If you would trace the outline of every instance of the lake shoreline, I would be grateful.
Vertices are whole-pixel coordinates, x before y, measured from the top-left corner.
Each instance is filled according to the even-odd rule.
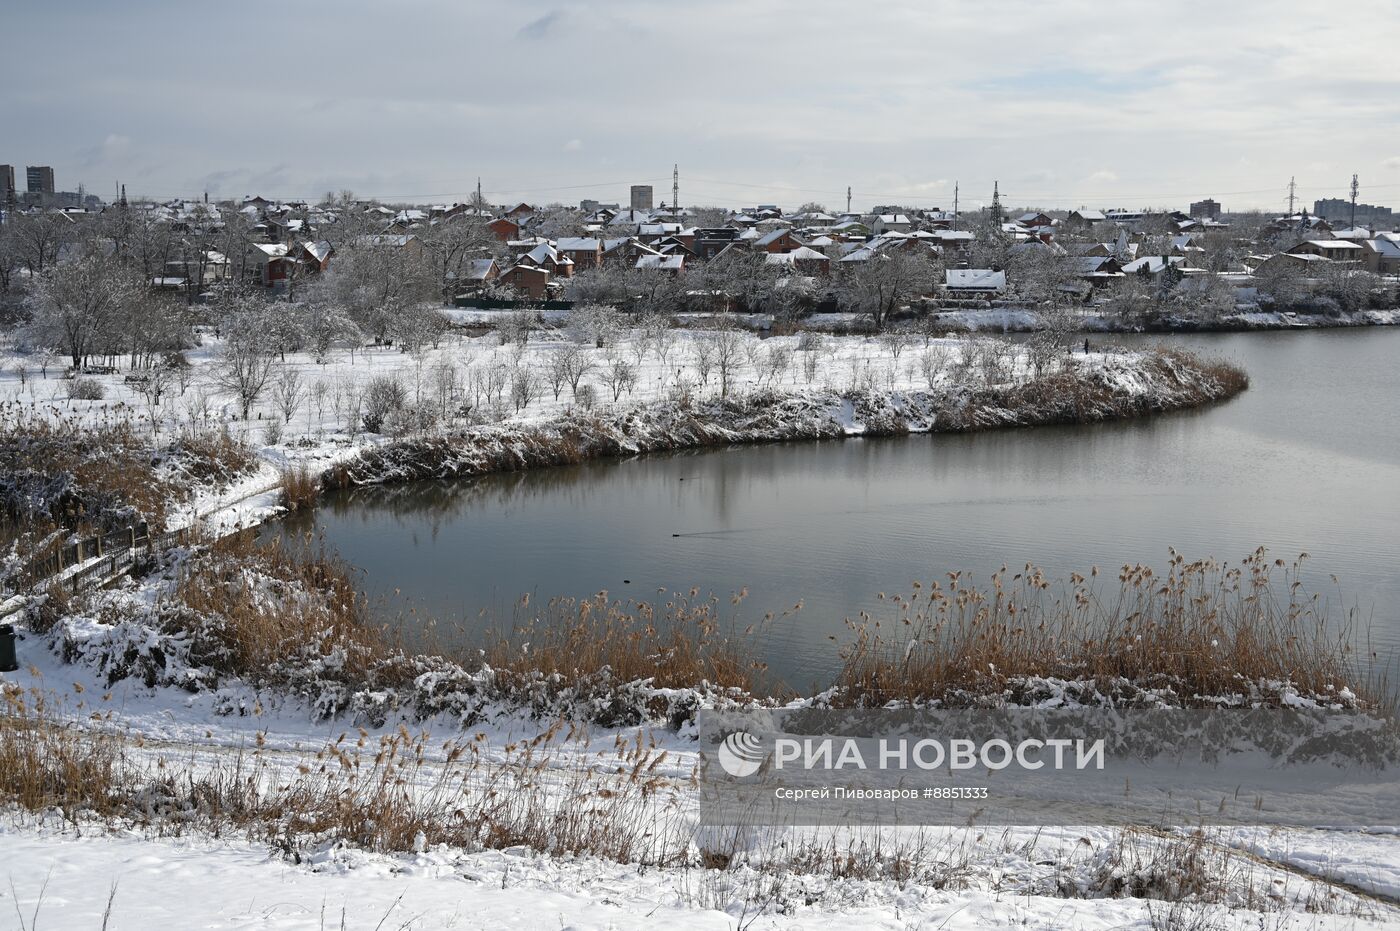
[[[535,423],[480,426],[454,434],[402,440],[365,450],[326,469],[321,478],[325,488],[463,478],[659,452],[812,439],[903,436],[913,433],[966,433],[1005,428],[1099,423],[1185,410],[1228,399],[1248,388],[1248,374],[1236,367],[1177,350],[1127,354],[1016,384],[977,388],[959,387],[932,392],[824,391],[802,394],[768,392],[696,403],[674,402],[649,403],[612,413],[566,415]]]
[[[1083,316],[1074,329],[1080,335],[1109,334],[1167,334],[1238,333],[1301,330],[1346,329],[1372,327],[1388,327],[1400,325],[1400,309],[1375,309],[1344,312],[1333,315],[1255,311],[1231,314],[1211,320],[1169,315],[1142,322],[1131,322],[1109,316]],[[951,332],[1039,332],[1047,329],[1036,310],[1028,308],[978,308],[930,312],[929,320]]]

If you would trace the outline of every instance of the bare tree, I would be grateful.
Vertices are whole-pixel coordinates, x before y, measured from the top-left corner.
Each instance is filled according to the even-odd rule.
[[[637,377],[636,368],[620,356],[614,355],[609,358],[601,376],[602,382],[611,390],[614,402],[618,401],[623,390],[630,391],[636,386]]]
[[[307,392],[300,374],[292,367],[283,365],[272,385],[272,395],[278,409],[284,417],[284,423],[289,423],[306,398]]]
[[[709,378],[714,366],[715,356],[715,343],[709,334],[702,334],[691,340],[695,359],[696,369],[702,385],[707,386]]]
[[[141,294],[141,285],[128,270],[99,250],[92,250],[72,261],[49,267],[38,279],[33,296],[35,330],[46,345],[56,346],[69,356],[74,367],[79,367],[100,339],[110,339],[114,325]]]
[[[511,373],[510,385],[512,402],[517,412],[526,407],[538,397],[539,381],[532,368],[527,364],[517,364]]]
[[[616,308],[609,305],[588,303],[575,306],[568,315],[566,329],[571,338],[578,342],[590,343],[600,348],[610,345],[624,329],[625,321]]]
[[[720,379],[721,396],[728,396],[731,380],[742,359],[744,346],[747,341],[731,315],[722,315],[720,323],[720,327],[704,335],[711,345],[716,369]]]
[[[891,355],[893,361],[897,364],[903,351],[917,341],[917,337],[913,332],[902,329],[890,329],[879,335],[879,339],[882,344]]]
[[[877,253],[865,262],[855,263],[837,278],[836,289],[839,301],[855,312],[868,315],[877,331],[882,330],[891,314],[914,297],[929,293],[934,286],[935,266],[927,256],[902,250]]]
[[[919,370],[927,385],[930,390],[935,389],[947,368],[950,354],[948,349],[941,345],[931,345],[922,352],[919,358]]]
[[[421,232],[421,237],[427,259],[431,264],[443,304],[450,304],[461,285],[465,272],[474,260],[500,257],[500,242],[482,219],[474,216],[455,216],[434,223]]]
[[[262,395],[270,380],[276,358],[265,334],[263,314],[253,305],[244,307],[224,324],[225,341],[211,370],[210,379],[213,385],[234,395],[240,403],[242,420],[247,420],[252,406]]]

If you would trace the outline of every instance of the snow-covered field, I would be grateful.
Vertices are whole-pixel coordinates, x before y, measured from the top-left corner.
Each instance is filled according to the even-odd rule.
[[[1362,916],[1232,910],[1224,906],[1172,907],[1136,899],[1073,900],[1019,892],[1014,871],[992,869],[989,878],[996,888],[952,892],[911,885],[849,883],[829,891],[833,901],[821,907],[792,904],[812,896],[812,889],[779,900],[789,913],[775,913],[771,899],[746,911],[733,897],[746,880],[702,871],[648,870],[591,860],[564,861],[534,856],[520,849],[473,853],[435,849],[394,858],[343,849],[322,851],[300,864],[291,864],[252,844],[203,838],[153,839],[134,834],[83,834],[51,828],[0,829],[9,882],[0,895],[12,923],[20,913],[31,928],[312,929],[570,929],[596,931],[631,929],[865,929],[969,931],[990,928],[1104,931],[1157,931],[1161,929],[1296,929],[1300,931],[1352,931],[1400,927],[1383,906],[1367,903]]]
[[[704,330],[629,331],[603,348],[571,339],[564,329],[546,324],[523,344],[503,343],[501,336],[449,333],[439,345],[411,354],[394,347],[365,347],[352,352],[337,348],[320,361],[305,351],[279,356],[247,422],[242,420],[236,398],[212,376],[222,342],[210,332],[201,333],[201,345],[185,353],[190,365],[188,377],[170,380],[159,405],[152,404],[131,370],[84,376],[103,388],[102,400],[70,400],[71,381],[60,377],[65,363],[51,360],[45,376],[36,357],[12,349],[0,351],[0,401],[44,416],[94,421],[104,417],[125,417],[165,434],[217,425],[243,436],[273,461],[327,455],[352,444],[376,441],[352,425],[355,402],[375,378],[394,377],[405,387],[410,403],[453,413],[468,404],[479,418],[517,422],[546,419],[585,405],[567,383],[556,392],[550,374],[552,360],[570,347],[579,350],[585,363],[579,387],[592,389],[597,410],[689,395],[698,398],[718,396],[724,372],[716,350],[703,348],[713,334]],[[986,339],[810,335],[763,338],[749,331],[736,331],[728,365],[728,394],[741,395],[760,389],[794,393],[865,389],[891,391],[924,390],[952,383],[957,364],[972,346],[989,345]],[[1002,378],[1013,381],[1027,376],[1025,354],[1008,347],[1004,352]],[[290,418],[285,418],[277,383],[285,371],[298,382]],[[1066,344],[1064,357],[1083,362],[1103,359]],[[529,390],[512,392],[511,377],[528,372]],[[618,371],[631,373],[617,382]]]
[[[647,867],[588,856],[547,857],[521,845],[483,850],[424,844],[400,854],[373,853],[335,844],[317,844],[293,857],[230,831],[221,836],[132,823],[109,825],[12,812],[0,828],[0,909],[24,915],[25,927],[99,928],[110,902],[111,928],[523,928],[634,929],[655,928],[971,929],[1006,927],[1057,929],[1351,929],[1400,927],[1400,835],[1255,827],[1223,830],[1211,838],[1213,880],[1238,891],[1233,902],[1185,906],[1102,890],[1151,876],[1159,881],[1201,866],[1169,859],[1167,840],[1148,834],[1128,840],[1108,827],[924,829],[917,834],[937,881],[848,878],[740,866],[721,871],[700,865]],[[199,773],[236,764],[272,780],[291,779],[313,752],[350,730],[342,721],[315,723],[305,706],[245,696],[261,713],[226,716],[216,712],[217,696],[147,688],[129,679],[108,689],[89,671],[44,653],[30,653],[30,668],[5,678],[16,685],[67,694],[66,712],[79,719],[89,708],[112,709],[133,742],[129,752],[157,772]],[[644,728],[596,731],[561,741],[543,776],[567,786],[570,771],[608,757],[617,738],[646,740],[668,754],[660,772],[691,808],[686,776],[697,760],[686,735]],[[506,711],[477,727],[486,755],[502,766],[511,744],[539,733],[541,723]],[[407,791],[430,792],[443,763],[443,741],[461,737],[454,722],[439,720],[412,725],[428,750]],[[807,832],[753,832],[746,847],[758,865]],[[378,739],[396,732],[394,722],[359,732],[372,753]],[[882,829],[882,842],[909,840],[911,829]],[[875,834],[826,834],[873,844]]]

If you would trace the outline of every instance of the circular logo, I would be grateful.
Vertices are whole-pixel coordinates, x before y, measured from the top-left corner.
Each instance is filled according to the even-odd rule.
[[[759,738],[747,732],[737,731],[728,735],[719,746],[717,753],[718,760],[724,771],[735,778],[742,778],[753,775],[760,769],[766,757]]]

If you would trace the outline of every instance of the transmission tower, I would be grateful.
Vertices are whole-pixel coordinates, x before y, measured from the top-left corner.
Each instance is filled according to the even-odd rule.
[[[1291,177],[1288,187],[1289,193],[1289,201],[1288,214],[1290,217],[1294,215],[1294,208],[1296,192],[1296,181],[1295,177]]]
[[[953,228],[956,229],[958,224],[959,212],[959,182],[955,180],[955,191],[953,215]]]
[[[679,186],[678,163],[673,164],[673,188],[672,211],[674,216],[678,218],[680,214],[679,203]]]
[[[848,184],[846,195],[846,213],[849,214],[851,209],[852,189]]]
[[[1358,175],[1354,173],[1352,179],[1350,189],[1350,199],[1351,203],[1350,216],[1350,228],[1354,230],[1356,227],[1356,213],[1357,201],[1359,190],[1359,184]]]

